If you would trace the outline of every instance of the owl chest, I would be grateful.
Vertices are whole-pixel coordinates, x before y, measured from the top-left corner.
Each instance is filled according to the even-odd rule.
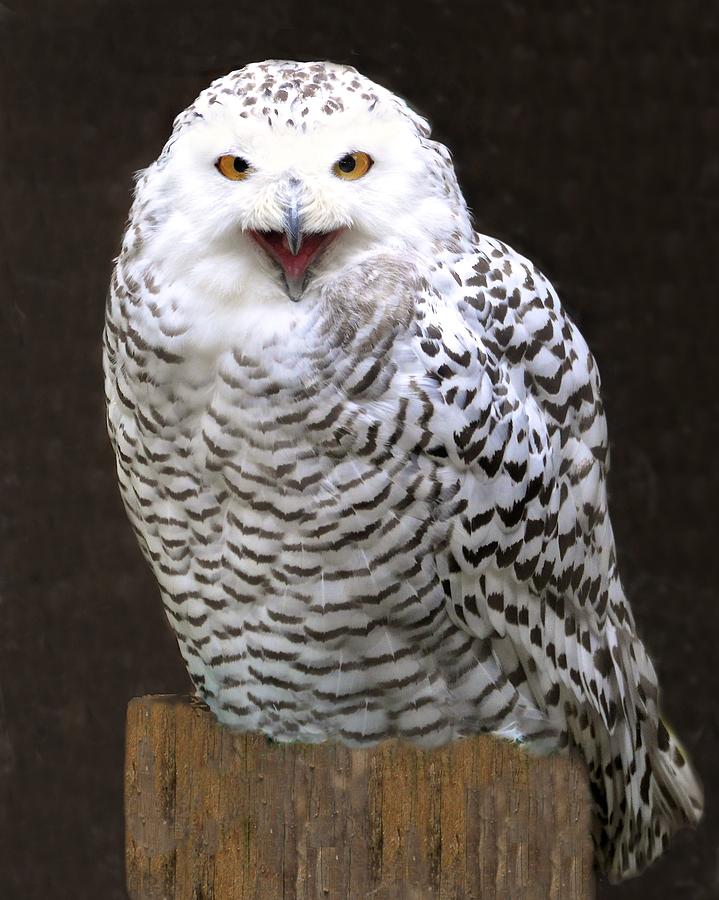
[[[427,503],[440,490],[435,466],[415,452],[422,439],[422,410],[396,390],[389,389],[379,398],[349,397],[333,382],[300,377],[290,385],[267,372],[257,377],[243,377],[220,367],[215,376],[190,384],[188,378],[152,388],[137,382],[134,389],[135,414],[131,426],[138,434],[133,448],[138,494],[154,506],[161,507],[172,521],[186,520],[218,536],[228,534],[228,519],[280,535],[289,545],[341,520],[353,520],[364,529],[391,514],[395,507],[410,508],[414,502]]]

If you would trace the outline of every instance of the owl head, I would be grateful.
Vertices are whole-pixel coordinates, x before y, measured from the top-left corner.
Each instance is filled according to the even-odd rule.
[[[430,139],[429,125],[402,100],[346,66],[322,62],[269,61],[253,64],[216,80],[176,119],[173,132],[158,160],[140,175],[130,222],[145,228],[145,252],[167,282],[181,282],[203,295],[228,304],[299,301],[371,253],[393,254],[404,259],[426,256],[439,247],[469,239],[471,225],[446,148]]]

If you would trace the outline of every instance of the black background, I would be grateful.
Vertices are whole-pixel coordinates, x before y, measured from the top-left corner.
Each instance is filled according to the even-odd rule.
[[[158,155],[173,119],[214,76],[262,58],[332,59],[349,63],[404,96],[428,116],[455,156],[459,177],[480,228],[504,239],[537,262],[550,277],[599,359],[612,441],[611,505],[625,585],[661,680],[665,710],[699,769],[707,790],[709,808],[699,832],[680,834],[667,856],[640,879],[617,889],[601,886],[601,898],[707,898],[719,895],[718,824],[715,800],[718,775],[716,547],[717,347],[717,228],[719,216],[719,5],[705,2],[457,2],[285,4],[278,2],[78,2],[0,4],[0,137],[1,157],[0,218],[1,451],[0,555],[0,895],[5,898],[122,898],[122,761],[125,704],[135,694],[187,690],[188,682],[157,595],[120,506],[103,418],[100,343],[106,289],[130,199],[131,174]]]

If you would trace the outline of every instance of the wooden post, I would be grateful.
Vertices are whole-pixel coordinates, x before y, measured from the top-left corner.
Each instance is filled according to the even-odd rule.
[[[392,740],[362,751],[334,745],[274,744],[258,734],[234,734],[219,725],[211,714],[180,696],[147,696],[129,703],[125,781],[127,885],[132,900],[382,900],[588,900],[594,896],[587,773],[577,757],[531,758],[518,747],[487,737],[463,740],[436,751],[422,751]]]

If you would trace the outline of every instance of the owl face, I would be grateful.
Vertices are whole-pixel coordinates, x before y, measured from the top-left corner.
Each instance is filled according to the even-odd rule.
[[[399,100],[365,79],[374,92],[346,90],[334,80],[307,95],[307,80],[297,76],[312,64],[282,64],[294,67],[268,101],[266,88],[253,82],[252,90],[234,73],[214,85],[213,102],[197,98],[202,112],[177,130],[157,164],[148,170],[137,194],[153,199],[152,257],[170,279],[192,284],[194,289],[231,303],[300,301],[363,255],[378,250],[400,255],[429,253],[430,246],[456,230],[456,206],[449,202],[446,189],[448,153],[427,139],[428,127]],[[361,79],[353,70],[336,66],[337,71]],[[216,90],[224,80],[233,90]]]

